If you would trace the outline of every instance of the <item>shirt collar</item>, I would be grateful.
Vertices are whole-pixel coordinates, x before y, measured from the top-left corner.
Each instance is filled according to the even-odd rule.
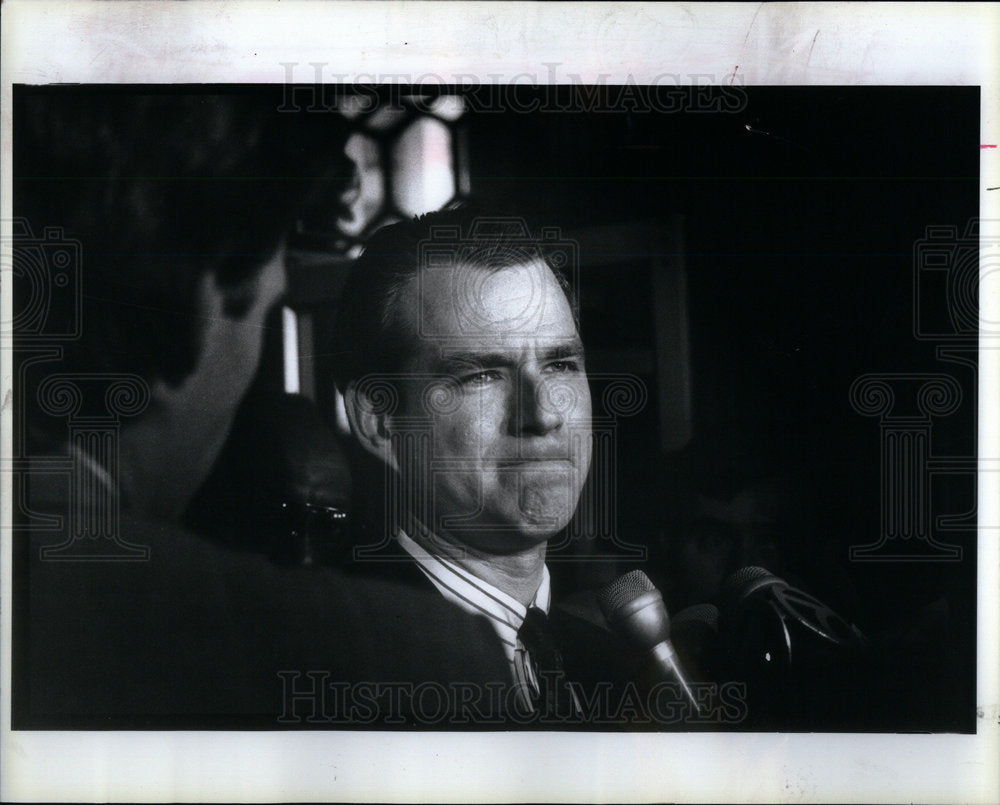
[[[499,635],[509,659],[513,657],[517,644],[517,634],[528,609],[518,601],[494,586],[477,577],[448,558],[430,554],[400,528],[396,537],[400,545],[416,562],[419,567],[444,597],[471,614],[487,617]],[[551,598],[551,584],[548,568],[543,565],[542,579],[530,605],[548,612]]]

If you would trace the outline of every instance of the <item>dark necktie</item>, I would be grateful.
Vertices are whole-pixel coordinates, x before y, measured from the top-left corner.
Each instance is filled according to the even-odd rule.
[[[524,646],[535,666],[539,687],[537,694],[530,692],[534,709],[544,718],[555,719],[569,719],[578,713],[576,698],[566,679],[562,657],[557,645],[549,620],[544,611],[537,607],[530,607],[518,632],[518,637]]]

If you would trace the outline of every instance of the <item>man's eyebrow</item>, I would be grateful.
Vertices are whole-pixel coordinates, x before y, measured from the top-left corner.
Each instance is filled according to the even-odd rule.
[[[582,341],[578,336],[550,346],[543,351],[542,357],[547,360],[574,357],[581,357],[585,354],[585,349]]]
[[[441,370],[454,370],[458,371],[481,367],[507,365],[517,362],[511,355],[500,352],[490,351],[446,351],[438,356],[433,362],[434,368]]]
[[[442,371],[458,371],[481,367],[513,366],[519,363],[519,356],[513,353],[495,350],[445,350],[432,362],[435,368]],[[541,352],[540,359],[544,361],[556,360],[573,357],[582,357],[585,351],[581,339],[576,337],[546,346]]]

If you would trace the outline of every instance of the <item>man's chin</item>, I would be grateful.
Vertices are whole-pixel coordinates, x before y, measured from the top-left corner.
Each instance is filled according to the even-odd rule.
[[[508,528],[512,543],[519,543],[525,547],[538,545],[548,542],[566,527],[570,518],[565,512],[549,512],[529,514],[516,521],[509,523]]]
[[[466,545],[496,556],[519,553],[544,545],[563,529],[566,524],[564,518],[547,517],[543,519],[495,520],[491,523],[480,521],[475,528],[467,531],[463,534],[452,532],[452,538],[456,538]]]

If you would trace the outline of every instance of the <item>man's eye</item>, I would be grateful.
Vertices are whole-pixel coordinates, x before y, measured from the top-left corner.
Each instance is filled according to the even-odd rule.
[[[580,371],[580,362],[573,360],[562,360],[551,362],[547,367],[548,371],[552,373],[570,373]]]
[[[461,378],[461,382],[465,385],[474,386],[484,386],[496,381],[501,378],[500,372],[496,370],[484,370],[482,371],[466,375]]]

